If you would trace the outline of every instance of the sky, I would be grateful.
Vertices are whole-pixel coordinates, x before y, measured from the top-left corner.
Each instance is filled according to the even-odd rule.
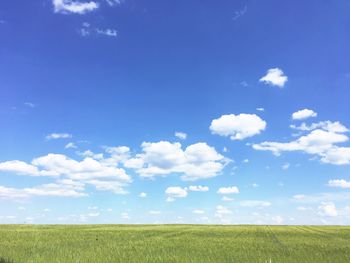
[[[247,0],[200,1],[74,0],[45,0],[27,1],[0,1],[0,223],[55,224],[161,224],[176,223],[209,224],[311,224],[350,225],[350,34],[350,4],[348,0],[311,1]]]

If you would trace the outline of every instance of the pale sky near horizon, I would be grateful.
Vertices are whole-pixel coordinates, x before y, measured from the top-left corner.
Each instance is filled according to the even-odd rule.
[[[315,1],[243,0],[210,1],[64,0],[11,1],[3,0],[0,6],[0,223],[183,223],[218,224],[350,224],[350,48],[350,2],[346,0]]]

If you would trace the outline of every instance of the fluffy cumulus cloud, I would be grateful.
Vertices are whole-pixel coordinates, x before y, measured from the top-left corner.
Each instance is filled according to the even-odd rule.
[[[168,187],[165,191],[166,196],[167,194],[167,199],[165,199],[169,202],[171,202],[173,201],[177,198],[183,198],[187,197],[188,193],[186,189],[176,186],[172,186],[174,187]]]
[[[84,14],[92,11],[98,8],[99,4],[98,3],[93,1],[85,2],[76,1],[70,0],[52,0],[52,3],[54,8],[54,12],[56,13],[67,14],[71,13],[80,14]]]
[[[131,183],[131,178],[124,169],[118,167],[118,162],[111,163],[109,159],[96,160],[90,157],[87,157],[80,161],[78,161],[61,154],[50,154],[33,159],[31,163],[16,160],[12,161],[8,161],[0,163],[0,172],[12,173],[20,175],[39,176],[51,176],[55,178],[55,183],[45,185],[44,190],[36,187],[17,190],[26,193],[25,196],[39,195],[39,189],[43,195],[55,195],[51,193],[59,193],[59,191],[53,191],[55,186],[58,188],[64,186],[62,189],[72,189],[81,191],[84,190],[84,185],[87,184],[94,186],[96,190],[105,191],[109,191],[118,194],[123,194],[127,192],[122,188],[130,183]],[[16,195],[16,189],[12,189],[11,196]],[[73,196],[76,194],[72,191],[67,193]],[[57,196],[61,196],[68,191],[64,191],[61,195],[57,194]],[[84,196],[81,194],[77,194],[77,196]],[[48,189],[50,187],[49,191],[43,191]]]
[[[350,189],[350,181],[347,181],[343,179],[332,179],[334,180],[329,180],[328,182],[328,186],[333,187],[341,188],[346,189]]]
[[[270,151],[275,155],[279,155],[283,152],[299,151],[318,156],[322,162],[338,165],[350,164],[350,147],[341,147],[336,144],[348,142],[348,138],[344,133],[349,131],[345,126],[338,122],[325,121],[309,125],[308,127],[305,123],[301,129],[301,127],[291,126],[294,128],[305,131],[309,131],[309,133],[301,136],[297,139],[289,142],[276,142],[266,141],[252,146],[255,150]]]
[[[223,136],[228,136],[233,140],[242,140],[249,137],[259,134],[266,128],[266,122],[259,117],[255,114],[247,114],[241,113],[243,114],[235,115],[236,114],[223,115],[219,118],[212,121],[210,127],[211,132],[218,135]]]
[[[277,68],[272,68],[268,70],[266,75],[261,78],[260,79],[259,81],[269,85],[276,86],[283,88],[288,80],[288,77],[284,75],[284,73],[281,69]]]
[[[318,207],[318,211],[321,216],[332,217],[337,217],[338,215],[338,213],[335,204],[332,202],[322,202],[320,206]]]
[[[234,186],[230,187],[222,187],[218,189],[217,193],[220,194],[226,195],[229,194],[238,194],[239,192],[239,191],[238,187]]]
[[[317,113],[312,110],[308,109],[304,109],[293,113],[292,115],[292,119],[295,120],[302,120],[312,117],[317,117]]]
[[[183,150],[180,143],[173,143],[165,141],[155,142],[156,143],[144,142],[141,146],[144,152],[136,155],[132,160],[133,164],[138,164],[139,166],[135,171],[142,177],[164,176],[176,173],[181,175],[181,179],[191,181],[207,178],[215,177],[220,173],[228,162],[228,160],[221,155],[212,147],[202,142],[190,145]],[[126,164],[130,167],[130,163]]]

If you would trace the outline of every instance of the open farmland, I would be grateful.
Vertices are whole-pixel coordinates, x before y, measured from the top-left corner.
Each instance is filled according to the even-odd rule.
[[[118,262],[350,262],[350,227],[320,226],[221,226],[199,225],[90,225],[3,225],[0,228],[0,262]]]

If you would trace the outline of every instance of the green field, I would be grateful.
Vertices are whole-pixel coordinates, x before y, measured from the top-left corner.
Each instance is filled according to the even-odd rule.
[[[138,226],[124,225],[59,225],[53,226],[45,225],[0,225],[0,262],[62,262],[66,263],[71,262],[334,262],[350,262],[350,227],[284,226],[232,226],[188,225],[142,225]]]

